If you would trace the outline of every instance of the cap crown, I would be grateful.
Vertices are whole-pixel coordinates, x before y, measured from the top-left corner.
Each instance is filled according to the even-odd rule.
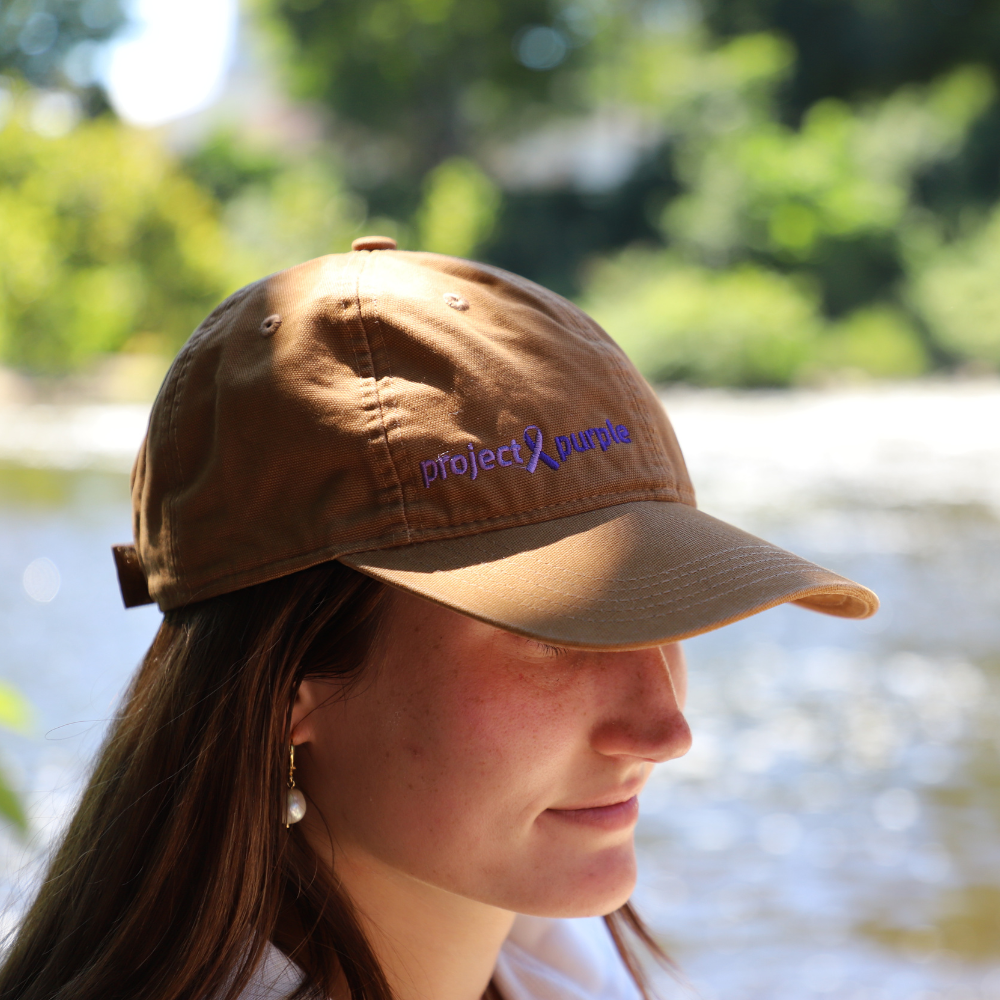
[[[529,281],[489,266],[434,254],[373,250],[319,258],[256,282],[232,295],[201,324],[178,355],[154,404],[148,432],[132,472],[136,548],[153,598],[166,609],[275,578],[338,556],[524,525],[636,500],[695,502],[677,442],[656,396],[610,337],[570,302]]]

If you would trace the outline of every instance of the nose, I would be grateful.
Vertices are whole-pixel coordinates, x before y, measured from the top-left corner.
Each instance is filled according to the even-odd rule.
[[[600,717],[591,733],[591,748],[604,755],[639,758],[650,762],[661,762],[683,756],[691,748],[691,730],[682,712],[686,688],[686,667],[683,651],[678,643],[664,647],[607,654],[605,701]]]

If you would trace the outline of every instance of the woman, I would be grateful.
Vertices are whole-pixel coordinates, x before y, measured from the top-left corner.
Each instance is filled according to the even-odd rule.
[[[855,619],[875,613],[876,598],[862,587],[699,512],[674,434],[655,396],[606,334],[563,298],[495,268],[436,255],[399,253],[390,239],[369,236],[348,253],[315,260],[246,287],[216,309],[180,352],[157,399],[132,480],[135,545],[115,550],[126,605],[157,601],[165,618],[106,741],[87,791],[0,973],[0,998],[71,1000],[302,997],[426,1000],[581,998],[616,1000],[649,995],[629,940],[656,947],[627,902],[636,875],[632,840],[638,793],[654,764],[685,753],[683,639],[787,601]]]

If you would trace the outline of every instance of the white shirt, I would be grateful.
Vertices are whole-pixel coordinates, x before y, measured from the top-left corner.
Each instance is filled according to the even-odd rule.
[[[505,1000],[641,1000],[641,996],[624,966],[602,918],[554,919],[519,915],[500,952],[495,973],[495,980]],[[302,978],[301,970],[273,945],[269,945],[261,964],[240,1000],[282,1000],[297,988]]]

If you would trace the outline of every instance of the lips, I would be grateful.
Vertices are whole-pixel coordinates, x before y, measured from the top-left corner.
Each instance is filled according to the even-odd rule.
[[[614,830],[627,828],[635,824],[639,812],[637,795],[608,804],[569,809],[550,808],[544,813],[557,820],[583,826],[588,826],[606,830]]]

